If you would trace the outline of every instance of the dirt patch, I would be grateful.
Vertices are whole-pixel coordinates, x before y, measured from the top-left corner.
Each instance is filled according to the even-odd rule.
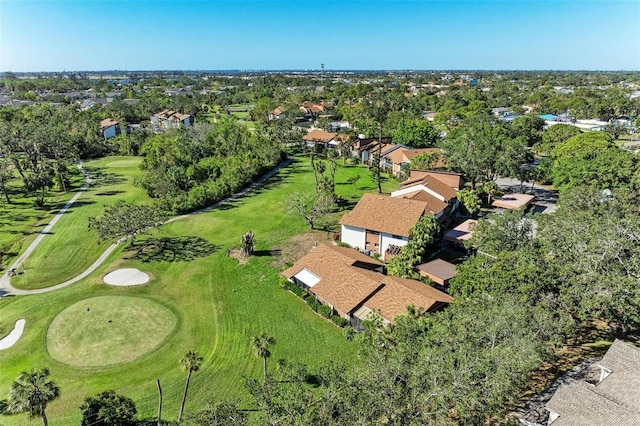
[[[247,263],[248,263],[250,257],[246,256],[245,256],[241,253],[241,249],[239,247],[235,247],[228,251],[228,257],[233,258],[237,260],[239,265],[243,265]]]
[[[308,253],[313,246],[321,242],[330,242],[332,234],[324,232],[309,232],[304,234],[294,236],[287,241],[287,243],[282,246],[275,247],[274,250],[279,250],[280,256],[271,263],[271,265],[278,268],[282,268],[295,262],[304,255]]]

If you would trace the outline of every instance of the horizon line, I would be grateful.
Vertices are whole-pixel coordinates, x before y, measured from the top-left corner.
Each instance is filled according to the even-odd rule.
[[[223,73],[227,72],[240,73],[277,73],[294,72],[323,74],[330,73],[341,73],[348,72],[352,73],[399,72],[415,73],[424,72],[614,72],[618,73],[627,72],[639,72],[640,70],[628,69],[520,69],[501,69],[497,68],[475,69],[456,68],[442,69],[419,69],[415,68],[395,69],[390,68],[378,69],[322,69],[289,68],[277,69],[241,69],[232,68],[228,69],[117,69],[73,70],[52,70],[48,71],[42,70],[34,71],[0,70],[0,74],[60,74],[83,73],[108,73],[106,72],[129,73],[177,72],[186,73]]]

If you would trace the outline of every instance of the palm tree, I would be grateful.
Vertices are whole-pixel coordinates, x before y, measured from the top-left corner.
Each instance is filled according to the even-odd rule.
[[[44,426],[48,426],[48,420],[45,411],[47,404],[60,396],[60,389],[53,381],[49,380],[50,370],[46,367],[41,370],[34,369],[32,372],[22,372],[18,378],[11,385],[6,411],[10,413],[16,413],[27,412],[30,418],[41,416]]]
[[[181,360],[179,361],[182,366],[183,370],[188,372],[183,395],[181,406],[178,418],[178,422],[180,424],[183,413],[187,395],[191,375],[193,371],[198,371],[202,363],[203,358],[199,356],[197,351],[189,350]]]
[[[275,344],[275,338],[269,336],[265,333],[263,333],[259,336],[254,336],[252,339],[252,345],[254,349],[256,356],[263,358],[264,366],[264,376],[266,382],[267,372],[267,359],[272,355],[269,349],[271,345]]]

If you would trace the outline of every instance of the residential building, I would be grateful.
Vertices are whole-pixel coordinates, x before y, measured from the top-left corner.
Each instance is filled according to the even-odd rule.
[[[429,204],[428,210],[442,223],[449,220],[449,214],[455,211],[458,207],[457,190],[437,178],[433,175],[426,175],[421,178],[403,182],[399,190],[392,192],[391,197],[400,197],[414,199],[424,201]]]
[[[553,396],[547,403],[545,407],[549,412],[548,426],[597,426],[604,425],[627,426],[635,426],[640,425],[640,348],[616,339],[599,363],[600,377],[595,385],[581,380],[560,386]]]
[[[112,119],[108,118],[100,121],[100,134],[106,139],[112,138],[116,136],[120,133],[118,126],[119,122]]]
[[[479,221],[472,219],[468,219],[463,222],[452,229],[449,230],[444,234],[443,239],[452,243],[462,245],[466,241],[470,239],[473,235],[473,230]]]
[[[513,210],[517,210],[523,208],[525,208],[533,202],[536,197],[533,195],[517,193],[512,193],[510,194],[506,194],[492,202],[492,206],[495,207]]]
[[[384,323],[393,323],[395,316],[405,314],[408,306],[413,306],[420,312],[433,312],[443,308],[453,300],[450,296],[430,286],[418,281],[386,276],[382,274],[383,264],[353,249],[323,244],[319,244],[289,268],[282,273],[286,278],[314,296],[320,303],[330,306],[336,314],[350,321],[351,325],[358,330],[362,329],[362,322],[373,318],[374,313],[380,314]]]
[[[427,170],[410,169],[410,174],[408,179],[400,184],[400,189],[418,182],[427,176],[432,176],[450,187],[458,190],[464,187],[464,180],[462,174],[433,169]]]
[[[307,149],[313,150],[317,147],[321,147],[325,149],[334,148],[338,146],[340,142],[337,138],[338,134],[328,132],[324,130],[318,129],[314,129],[309,132],[303,137],[303,141]]]
[[[344,215],[339,222],[341,226],[341,241],[368,254],[379,254],[384,260],[388,251],[404,246],[408,243],[410,230],[424,214],[433,214],[433,209],[428,202],[411,198],[393,197],[368,193],[363,196],[351,212]]]
[[[181,113],[171,110],[164,110],[150,117],[155,132],[160,132],[166,130],[183,126],[188,128],[192,126],[194,122],[194,117],[188,114]]]
[[[419,264],[416,268],[419,274],[423,277],[427,278],[436,283],[446,288],[448,286],[449,280],[456,275],[456,268],[454,264],[441,259],[436,259],[425,263]]]

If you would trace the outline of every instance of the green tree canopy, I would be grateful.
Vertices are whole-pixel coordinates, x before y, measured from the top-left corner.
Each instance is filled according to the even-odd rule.
[[[80,407],[82,414],[81,426],[131,426],[136,424],[136,418],[137,410],[134,402],[129,398],[118,394],[113,390],[108,390],[91,397],[87,397]]]
[[[420,148],[433,147],[438,145],[440,138],[440,133],[429,121],[421,119],[406,119],[406,118],[399,121],[392,134],[394,143],[409,146],[413,148]]]
[[[120,200],[114,204],[106,207],[102,216],[97,218],[89,218],[89,229],[97,231],[101,240],[109,239],[130,238],[143,231],[150,228],[160,226],[167,215],[156,206],[152,205],[144,205]]]
[[[60,396],[60,388],[50,378],[50,369],[46,367],[40,370],[35,369],[30,372],[22,372],[16,380],[12,383],[9,394],[6,410],[9,413],[27,413],[30,418],[37,417],[41,417],[44,426],[48,426],[48,419],[46,415],[46,408],[49,403]]]

